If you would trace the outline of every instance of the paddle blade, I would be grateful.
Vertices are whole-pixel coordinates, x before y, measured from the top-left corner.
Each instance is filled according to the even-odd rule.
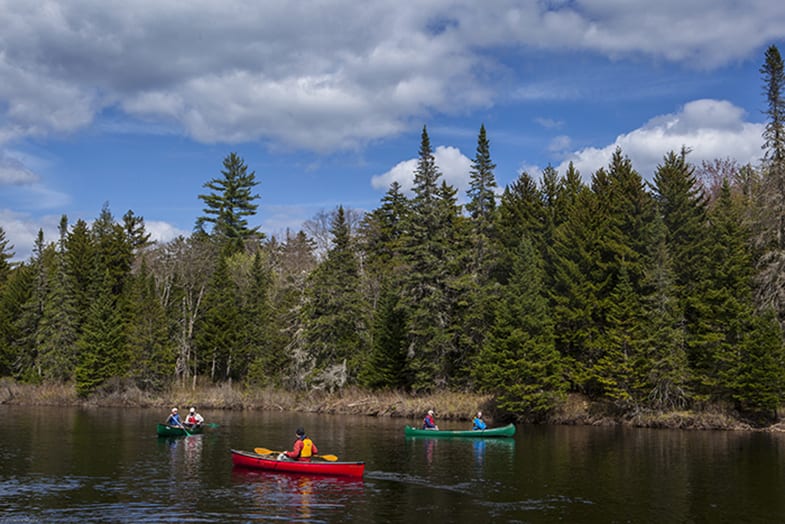
[[[259,447],[255,448],[254,447],[254,452],[260,455],[279,454],[283,452],[279,451],[274,451],[266,448]]]
[[[329,454],[327,455],[316,455],[316,457],[320,458],[327,461],[337,461],[338,459],[339,458],[335,455]]]
[[[217,423],[208,423],[206,426],[210,428],[217,428],[221,426]]]

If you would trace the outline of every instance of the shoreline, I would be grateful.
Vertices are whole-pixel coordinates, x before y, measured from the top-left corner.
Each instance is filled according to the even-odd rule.
[[[72,384],[56,384],[40,385],[22,384],[6,378],[0,380],[0,405],[111,407],[151,407],[164,409],[174,405],[198,405],[201,409],[268,410],[400,418],[419,420],[428,409],[434,409],[441,420],[470,420],[476,411],[481,410],[497,423],[510,421],[508,417],[498,417],[492,396],[458,392],[437,392],[425,395],[415,395],[394,391],[374,392],[357,388],[349,388],[336,392],[294,392],[270,388],[258,389],[230,385],[198,385],[194,388],[176,385],[165,391],[147,392],[126,384],[110,384],[96,394],[86,399],[79,398]],[[571,394],[563,405],[541,423],[557,425],[617,426],[664,429],[785,432],[785,423],[779,419],[773,424],[759,426],[743,420],[730,410],[717,406],[701,411],[643,412],[619,415],[609,404],[590,401],[581,395]]]

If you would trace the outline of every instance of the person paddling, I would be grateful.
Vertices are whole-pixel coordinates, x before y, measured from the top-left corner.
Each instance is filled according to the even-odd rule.
[[[423,421],[423,429],[430,430],[437,430],[439,429],[435,422],[434,415],[434,411],[429,409]]]
[[[301,427],[296,430],[296,438],[292,451],[288,451],[281,453],[278,457],[279,460],[283,460],[287,459],[310,462],[312,457],[318,453],[318,450],[316,446],[310,438],[306,436],[304,429]]]
[[[183,428],[183,425],[179,417],[178,410],[175,406],[171,411],[166,421],[166,425],[173,427]]]

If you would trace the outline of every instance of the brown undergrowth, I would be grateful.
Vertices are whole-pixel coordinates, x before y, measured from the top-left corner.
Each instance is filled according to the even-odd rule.
[[[440,391],[424,395],[415,395],[398,391],[370,391],[359,388],[346,388],[336,392],[316,391],[311,392],[289,391],[273,388],[250,388],[229,384],[198,384],[194,387],[176,384],[161,392],[142,391],[133,385],[119,381],[107,383],[98,391],[84,400],[77,395],[73,384],[55,384],[35,385],[19,383],[4,377],[0,382],[0,404],[117,407],[145,407],[164,408],[195,405],[205,409],[300,411],[330,414],[349,414],[381,417],[420,418],[430,409],[435,410],[438,420],[468,420],[479,409],[500,423],[503,418],[496,411],[493,396],[459,392]],[[734,412],[721,406],[708,407],[700,411],[687,410],[664,412],[641,410],[633,412],[621,412],[610,404],[590,401],[582,395],[573,394],[545,421],[550,424],[573,425],[623,425],[632,427],[701,430],[759,430],[785,433],[785,421],[769,425],[752,424],[743,420]]]

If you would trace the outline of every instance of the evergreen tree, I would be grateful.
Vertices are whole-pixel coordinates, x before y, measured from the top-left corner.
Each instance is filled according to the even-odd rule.
[[[665,236],[667,247],[673,266],[676,290],[681,298],[685,300],[692,296],[693,285],[707,277],[702,272],[705,267],[705,243],[707,227],[707,199],[694,173],[694,168],[687,163],[686,158],[689,150],[683,149],[678,155],[672,151],[665,156],[662,164],[658,165],[654,178],[654,198],[666,229]]]
[[[781,56],[776,46],[772,45],[766,51],[764,64],[761,69],[765,86],[768,107],[765,112],[768,118],[763,134],[764,143],[763,174],[760,189],[758,195],[755,244],[760,255],[757,262],[758,269],[757,302],[760,309],[774,309],[785,326],[785,244],[785,98],[782,93],[785,88],[785,67]]]
[[[13,365],[15,376],[29,382],[39,382],[42,378],[41,370],[35,366],[38,356],[38,349],[36,343],[36,337],[49,290],[48,285],[49,281],[48,277],[50,269],[54,265],[55,250],[53,244],[45,244],[43,231],[39,230],[34,246],[30,262],[31,280],[31,288],[26,300],[14,322],[13,331],[16,335],[11,342],[12,348],[11,352],[17,357]]]
[[[134,253],[140,252],[153,243],[150,239],[151,235],[145,229],[144,218],[134,214],[132,210],[128,210],[123,217],[123,228],[126,234],[128,240]]]
[[[554,344],[553,324],[542,285],[543,279],[541,258],[528,239],[524,237],[520,244],[509,281],[497,306],[496,321],[477,359],[475,369],[476,380],[481,389],[494,394],[499,408],[508,412],[536,419],[542,418],[563,400],[567,386],[562,375],[562,363]]]
[[[785,160],[785,64],[776,45],[770,45],[765,52],[765,61],[760,70],[764,81],[767,106],[765,113],[769,118],[763,133],[764,143],[762,147],[765,151],[765,160],[773,164],[782,165]]]
[[[254,254],[250,275],[250,279],[241,313],[243,320],[245,339],[243,344],[247,349],[249,362],[248,377],[250,382],[262,386],[279,384],[286,359],[282,344],[277,341],[281,336],[276,333],[272,300],[273,288],[273,275],[260,250]]]
[[[646,276],[646,288],[650,290],[643,299],[644,317],[648,323],[643,353],[635,366],[637,373],[636,381],[639,398],[648,406],[658,410],[683,409],[690,400],[687,386],[690,380],[686,350],[685,331],[682,311],[677,297],[675,272],[667,241],[667,228],[659,214],[655,220],[654,233],[655,241],[652,247],[649,267]]]
[[[451,323],[449,316],[451,309],[447,290],[448,268],[445,262],[451,252],[449,232],[444,229],[453,218],[442,215],[449,209],[455,209],[451,205],[440,202],[446,194],[439,186],[440,174],[425,126],[422,132],[417,166],[414,173],[413,198],[405,226],[404,254],[406,271],[403,287],[404,305],[408,326],[409,367],[412,373],[412,385],[415,390],[429,390],[435,387],[445,387],[448,381],[446,360],[452,351],[453,335],[447,330]]]
[[[496,228],[501,247],[502,260],[496,275],[497,280],[504,283],[513,263],[512,259],[520,241],[524,236],[530,238],[534,246],[540,253],[544,253],[543,228],[544,230],[542,196],[534,179],[524,171],[516,181],[506,187],[502,195],[498,211],[498,222]]]
[[[176,354],[173,340],[170,336],[167,315],[160,298],[156,292],[155,277],[151,274],[144,260],[138,273],[133,275],[130,282],[127,351],[132,363],[130,375],[140,389],[159,391],[168,385],[168,380],[173,375]]]
[[[553,277],[554,285],[551,296],[555,323],[556,345],[565,362],[565,370],[569,377],[573,388],[593,393],[585,388],[590,367],[601,357],[594,341],[599,339],[600,333],[598,320],[600,316],[599,293],[605,277],[599,258],[599,245],[607,218],[600,208],[596,197],[587,187],[576,196],[575,204],[569,209],[568,219],[556,229],[555,235]]]
[[[98,273],[98,259],[94,241],[87,223],[80,218],[71,228],[66,237],[63,253],[65,260],[65,269],[76,315],[75,326],[77,333],[81,333],[81,327],[87,315],[100,281],[97,277]]]
[[[324,262],[311,274],[307,295],[307,301],[304,309],[305,343],[309,361],[313,368],[307,381],[319,387],[330,389],[343,387],[347,382],[356,380],[359,371],[363,365],[367,349],[367,324],[365,317],[367,309],[360,291],[359,263],[342,206],[339,206],[331,227],[333,242]]]
[[[401,306],[397,290],[389,285],[383,285],[377,309],[372,328],[373,334],[373,342],[369,358],[360,375],[360,380],[362,384],[373,389],[390,388],[394,389],[409,387],[410,381],[407,372],[406,321],[404,312]]]
[[[494,174],[495,165],[491,160],[489,144],[484,125],[482,125],[479,132],[475,157],[472,162],[470,173],[470,184],[467,194],[469,201],[466,205],[473,227],[474,249],[473,271],[486,278],[491,265],[488,259],[492,257],[491,240],[496,237],[495,230],[496,197],[495,192],[497,185]]]
[[[249,228],[247,217],[255,215],[258,205],[252,202],[260,196],[253,193],[254,188],[258,183],[253,171],[249,173],[246,165],[242,159],[234,153],[230,153],[223,161],[224,168],[221,172],[222,178],[214,178],[203,185],[212,192],[205,194],[200,194],[199,198],[205,203],[204,215],[199,217],[196,222],[196,232],[204,232],[204,224],[209,223],[213,224],[212,234],[217,237],[230,253],[242,250],[244,245],[245,241],[264,238],[257,227]]]
[[[194,361],[194,375],[200,373],[208,375],[212,381],[235,378],[235,353],[240,343],[242,330],[238,289],[230,274],[227,257],[221,256],[218,260],[215,270],[210,277],[205,293],[202,314],[198,319],[195,326]]]
[[[748,236],[741,223],[739,210],[732,200],[727,180],[722,187],[719,201],[710,214],[711,228],[709,233],[708,272],[713,278],[702,281],[695,304],[697,311],[695,328],[688,341],[690,361],[695,381],[694,389],[700,397],[715,400],[730,400],[734,390],[733,377],[737,375],[740,362],[740,348],[753,316],[752,285],[752,258],[747,240]]]
[[[124,376],[130,363],[126,348],[126,335],[123,314],[117,306],[118,297],[111,291],[114,280],[109,271],[105,270],[104,281],[92,303],[80,337],[77,343],[79,350],[79,361],[75,370],[75,382],[77,393],[82,397],[88,396],[104,384],[111,378]]]
[[[21,264],[11,271],[8,278],[0,290],[0,376],[11,376],[17,372],[17,363],[21,361],[19,352],[27,349],[19,342],[23,339],[22,334],[27,325],[22,320],[25,305],[29,303],[33,291],[34,268],[28,264]]]
[[[628,407],[637,403],[635,393],[636,385],[635,367],[640,357],[643,338],[642,313],[638,295],[634,293],[627,275],[626,266],[622,264],[618,281],[610,296],[602,334],[597,344],[601,349],[597,362],[591,367],[589,381],[597,383],[597,389],[605,396],[621,407]]]
[[[769,311],[754,316],[751,324],[743,337],[738,365],[732,377],[727,378],[732,381],[734,389],[733,398],[737,405],[743,412],[765,417],[770,421],[777,419],[777,409],[781,406],[785,389],[785,378],[782,373],[785,366],[785,351],[782,330],[773,311]]]
[[[71,281],[68,277],[64,250],[67,232],[67,217],[63,215],[59,226],[60,238],[52,265],[47,272],[47,295],[44,301],[39,324],[36,334],[37,359],[36,364],[44,380],[64,382],[72,378],[77,359],[76,341],[78,337],[77,326],[78,316],[74,302]]]
[[[7,279],[10,272],[10,267],[9,260],[14,257],[13,245],[9,245],[9,242],[6,236],[5,230],[0,225],[0,292],[3,285]]]

